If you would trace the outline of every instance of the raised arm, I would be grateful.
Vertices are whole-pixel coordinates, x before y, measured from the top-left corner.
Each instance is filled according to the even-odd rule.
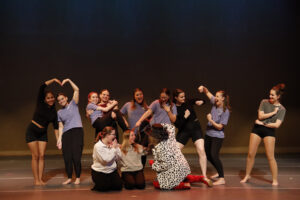
[[[47,86],[53,83],[54,82],[59,83],[57,84],[62,85],[61,81],[56,78],[55,78],[45,81],[45,83]]]
[[[210,99],[214,96],[213,95],[207,88],[202,85],[198,87],[198,91],[201,93],[205,93],[208,98]]]
[[[77,105],[79,101],[79,89],[78,87],[74,82],[69,79],[64,79],[62,83],[63,86],[66,82],[69,82],[74,91],[73,95],[73,99]]]
[[[107,112],[114,108],[117,104],[118,106],[118,102],[116,100],[112,100],[110,104],[109,104],[105,107],[97,106],[97,109],[95,110],[100,110],[104,112]]]

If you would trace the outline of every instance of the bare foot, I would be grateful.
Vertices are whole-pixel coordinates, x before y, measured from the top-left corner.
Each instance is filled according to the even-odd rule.
[[[41,185],[40,181],[35,181],[34,184],[36,186],[41,186],[42,184]]]
[[[42,185],[46,185],[46,183],[41,180],[40,181],[41,186]]]
[[[248,182],[248,180],[252,177],[247,175],[240,181],[240,183],[244,183]]]
[[[213,185],[224,185],[225,183],[225,179],[223,178],[219,178],[218,180],[213,183]]]
[[[80,183],[80,178],[76,178],[76,179],[74,183],[75,185],[79,185]]]
[[[217,173],[210,177],[211,179],[215,179],[219,177],[219,174]]]
[[[66,181],[61,184],[66,185],[71,183],[71,179],[67,179]]]
[[[273,180],[272,185],[273,186],[278,186],[279,184],[277,180]]]

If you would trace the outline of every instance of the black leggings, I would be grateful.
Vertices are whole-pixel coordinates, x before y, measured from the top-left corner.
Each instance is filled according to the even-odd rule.
[[[93,124],[93,126],[95,129],[95,138],[96,138],[99,132],[103,130],[106,126],[109,126],[114,127],[114,128],[116,132],[116,136],[118,140],[118,132],[117,123],[118,123],[120,127],[121,127],[123,131],[128,130],[128,127],[127,127],[122,115],[120,111],[118,110],[113,110],[104,114],[101,118],[97,118]],[[111,116],[111,115],[113,111],[116,115],[116,119],[113,119]]]
[[[76,178],[79,178],[81,174],[81,159],[83,147],[83,129],[81,128],[73,128],[63,133],[62,138],[62,148],[63,156],[65,164],[65,168],[68,178],[72,178],[73,168],[73,163],[75,170]]]
[[[122,178],[124,182],[124,187],[129,190],[136,188],[139,189],[144,189],[145,187],[145,180],[143,170],[139,170],[141,171],[129,172],[122,172]]]
[[[224,139],[223,138],[211,137],[207,135],[205,137],[205,149],[207,157],[207,160],[211,162],[211,163],[216,169],[218,173],[220,178],[224,178],[224,175],[222,163],[220,159],[219,158],[219,153]]]
[[[122,190],[122,180],[119,175],[116,169],[114,172],[107,174],[100,172],[98,172],[92,169],[91,176],[92,174],[92,179],[95,184],[95,185],[92,189],[92,190],[99,191],[119,190]]]

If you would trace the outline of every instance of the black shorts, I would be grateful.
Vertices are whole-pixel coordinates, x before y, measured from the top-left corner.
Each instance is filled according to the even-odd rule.
[[[189,138],[192,138],[192,141],[195,142],[199,139],[203,139],[203,133],[200,125],[199,122],[193,122],[193,124],[189,125],[188,128],[184,128],[184,129],[178,131],[176,138],[177,142],[178,142],[184,145],[188,142]]]
[[[26,143],[27,143],[35,141],[43,141],[48,142],[47,134],[47,130],[44,128],[40,128],[35,125],[32,123],[30,123],[26,131]]]
[[[254,124],[254,126],[252,130],[252,133],[254,133],[261,137],[262,138],[267,137],[265,136],[270,136],[275,137],[275,129],[273,128],[269,128],[262,125]]]

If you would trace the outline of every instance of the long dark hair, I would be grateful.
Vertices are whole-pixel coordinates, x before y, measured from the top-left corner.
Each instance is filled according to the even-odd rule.
[[[184,91],[180,89],[179,90],[178,88],[174,90],[173,93],[173,103],[175,103],[176,105],[177,99],[176,101],[175,97],[179,98],[178,97],[180,93],[184,93]]]
[[[133,111],[136,107],[135,102],[136,102],[135,97],[135,93],[139,91],[143,93],[144,94],[142,90],[143,89],[137,88],[135,88],[133,94],[133,99],[131,101],[131,108]],[[148,108],[148,107],[144,98],[143,99],[143,100],[141,104],[141,105],[146,111]]]
[[[171,107],[172,109],[173,105],[173,102],[171,100],[171,93],[169,89],[165,88],[163,88],[160,93],[160,94],[165,93],[169,98],[167,102],[167,104],[168,102]],[[159,98],[159,102],[162,109],[163,108],[161,100]]]
[[[229,99],[229,95],[223,90],[221,90],[216,92],[219,93],[223,96],[221,97],[224,97],[223,111],[225,112],[227,108],[230,112],[231,111],[230,100]]]

